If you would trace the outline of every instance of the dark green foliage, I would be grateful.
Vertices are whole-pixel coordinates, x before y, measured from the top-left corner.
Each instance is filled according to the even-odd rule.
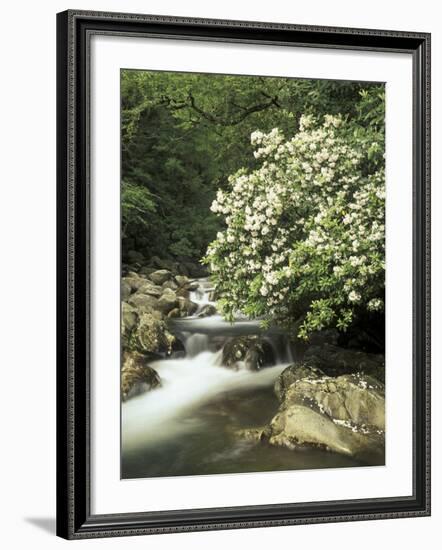
[[[148,259],[154,255],[163,258],[185,257],[196,262],[205,254],[207,244],[213,240],[221,222],[209,209],[217,189],[224,186],[228,176],[242,167],[253,169],[254,161],[250,154],[250,134],[257,129],[266,132],[278,126],[288,138],[296,132],[300,116],[304,113],[311,113],[317,116],[340,113],[377,132],[383,132],[383,104],[377,96],[383,94],[384,86],[353,82],[234,76],[124,70],[121,75],[122,129],[122,223],[123,236],[133,240],[136,249]],[[373,163],[383,151],[372,151]]]

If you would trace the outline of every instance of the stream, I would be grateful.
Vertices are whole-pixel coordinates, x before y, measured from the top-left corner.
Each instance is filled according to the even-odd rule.
[[[279,374],[296,359],[297,353],[283,332],[277,329],[261,330],[259,322],[240,318],[232,325],[217,314],[207,317],[198,317],[205,306],[212,304],[211,295],[213,290],[208,279],[199,279],[197,288],[190,293],[190,299],[199,306],[193,316],[172,321],[170,329],[183,343],[185,351],[151,363],[161,378],[162,387],[133,398],[122,404],[122,479],[149,477],[250,472],[358,466],[354,459],[318,449],[307,449],[295,452],[281,447],[274,447],[240,439],[234,431],[244,428],[260,427],[269,422],[276,412],[279,404],[273,390],[274,383]],[[233,370],[222,366],[222,347],[230,336],[261,334],[273,351],[276,366],[263,368],[259,371]]]

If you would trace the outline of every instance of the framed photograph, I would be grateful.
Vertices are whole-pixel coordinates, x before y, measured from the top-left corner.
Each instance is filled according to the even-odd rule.
[[[57,15],[58,226],[57,535],[70,539],[422,516],[430,515],[430,34],[406,32],[199,19],[68,10]]]

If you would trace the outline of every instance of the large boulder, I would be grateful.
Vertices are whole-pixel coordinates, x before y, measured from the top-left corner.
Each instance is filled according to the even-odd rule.
[[[186,287],[186,285],[188,285],[190,281],[188,277],[184,275],[176,275],[175,278],[176,284],[177,282],[178,287]]]
[[[133,272],[129,272],[126,277],[122,277],[122,284],[126,285],[131,288],[130,289],[131,292],[135,292],[139,290],[146,282],[146,279],[143,278],[139,276]]]
[[[157,305],[157,309],[166,315],[176,307],[177,303],[177,297],[174,291],[169,288],[165,288],[158,301]]]
[[[304,355],[304,361],[308,364],[322,369],[327,375],[334,376],[338,376],[343,374],[362,373],[376,377],[380,382],[384,380],[385,362],[384,355],[367,353],[351,349],[342,348],[331,344],[325,344],[320,346],[315,345],[308,348]]]
[[[259,370],[260,368],[274,364],[273,352],[269,344],[257,336],[241,336],[230,339],[223,347],[222,364],[227,367],[235,369],[245,368],[249,370]]]
[[[149,295],[158,298],[160,297],[163,291],[162,287],[154,284],[150,281],[144,281],[144,284],[139,287],[138,290],[139,293]]]
[[[368,455],[382,457],[384,450],[384,438],[381,432],[339,424],[312,405],[304,404],[293,404],[292,406],[279,412],[272,420],[269,426],[263,433],[263,439],[272,445],[285,447],[292,450],[308,447],[317,447],[357,458],[363,458]]]
[[[165,269],[161,269],[150,273],[149,278],[155,285],[161,285],[172,278],[172,274],[169,270]]]
[[[132,289],[130,285],[123,279],[122,278],[121,285],[121,300],[123,301],[127,301],[127,300],[130,296],[132,292]]]
[[[136,327],[138,320],[138,315],[136,309],[126,302],[122,302],[121,319],[121,331],[122,343],[124,347],[129,347],[131,337]]]
[[[132,352],[125,352],[123,356],[123,362],[121,376],[121,392],[123,401],[160,386],[161,382],[158,374],[148,363],[149,358],[141,353],[130,351]]]
[[[186,317],[191,316],[197,311],[198,307],[198,305],[187,298],[183,296],[178,296],[177,299],[178,308],[180,312],[180,316],[182,317]]]
[[[135,334],[136,338],[135,347],[145,353],[163,353],[170,354],[175,338],[167,329],[165,322],[157,316],[155,313],[143,313],[140,317]]]
[[[262,434],[265,440],[274,445],[281,445],[291,449],[307,446],[318,446],[336,452],[356,457],[362,457],[368,454],[379,457],[384,456],[385,405],[384,385],[372,377],[364,375],[345,375],[335,378],[327,376],[319,376],[315,372],[312,376],[302,377],[293,383],[286,389],[280,409]]]
[[[139,275],[141,275],[145,277],[147,277],[152,273],[156,271],[156,268],[155,268],[148,266],[142,266],[139,271]]]
[[[170,279],[162,284],[162,288],[165,289],[170,289],[174,291],[175,291],[178,289],[178,285],[176,283],[173,279]]]
[[[181,313],[178,307],[175,307],[167,314],[167,318],[172,319],[179,318],[181,317]]]
[[[324,376],[324,373],[319,369],[315,367],[311,367],[302,363],[297,363],[287,367],[278,377],[274,386],[274,390],[280,402],[283,401],[287,391],[292,384],[304,378],[315,379]]]
[[[157,297],[146,294],[144,294],[137,292],[129,297],[128,303],[136,309],[141,313],[148,313],[153,311],[157,309],[159,299]]]

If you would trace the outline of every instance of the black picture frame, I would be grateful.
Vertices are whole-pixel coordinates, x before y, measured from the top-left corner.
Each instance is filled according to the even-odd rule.
[[[57,279],[57,535],[71,539],[223,529],[425,516],[430,514],[430,34],[422,33],[218,20],[68,10],[57,15]],[[405,497],[267,505],[254,505],[238,507],[92,515],[90,508],[90,360],[89,221],[91,214],[89,206],[89,129],[88,125],[89,107],[88,82],[90,37],[95,34],[168,37],[168,38],[330,48],[412,53],[413,65],[413,385],[413,496]]]

